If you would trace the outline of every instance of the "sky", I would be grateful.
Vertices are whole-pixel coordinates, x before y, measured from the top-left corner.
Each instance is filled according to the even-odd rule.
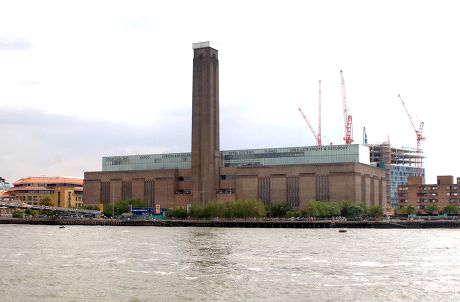
[[[318,80],[322,81],[322,134],[324,143],[342,144],[344,134],[340,70],[343,70],[348,108],[353,118],[354,142],[362,143],[364,126],[370,143],[390,142],[395,147],[416,147],[416,134],[397,95],[401,94],[417,128],[422,121],[426,138],[423,144],[427,182],[435,182],[437,175],[460,176],[460,167],[455,158],[460,147],[455,135],[460,96],[460,44],[457,39],[460,22],[456,1],[371,1],[338,0],[310,1],[174,1],[0,0],[0,176],[11,182],[27,176],[68,176],[83,177],[84,171],[100,171],[102,156],[180,152],[189,152],[191,147],[192,65],[194,42],[211,41],[219,51],[220,87],[220,150],[315,145],[315,140],[298,110],[300,107],[316,129],[318,122]]]

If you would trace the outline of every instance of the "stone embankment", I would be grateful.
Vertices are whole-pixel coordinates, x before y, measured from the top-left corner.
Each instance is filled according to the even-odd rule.
[[[396,228],[400,229],[407,228],[460,228],[460,221],[456,220],[392,220],[370,221],[318,220],[309,221],[273,220],[135,220],[89,219],[30,219],[4,218],[0,220],[0,224],[60,225],[88,225],[111,226],[152,226],[175,227],[225,227],[229,228],[233,227],[244,228],[374,228],[383,229]]]

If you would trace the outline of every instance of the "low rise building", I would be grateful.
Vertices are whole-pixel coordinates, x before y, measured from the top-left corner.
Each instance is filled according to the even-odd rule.
[[[52,201],[55,207],[71,208],[83,206],[83,180],[78,178],[60,177],[27,177],[19,180],[13,183],[14,187],[9,189],[9,192],[13,192],[17,200],[33,205],[38,205],[39,201],[47,197]]]
[[[335,145],[328,146],[294,147],[221,151],[220,156],[222,165],[219,169],[219,182],[216,189],[216,202],[223,202],[241,199],[258,199],[267,204],[284,202],[295,208],[304,208],[309,200],[330,201],[350,201],[386,207],[386,182],[384,169],[369,165],[369,147],[361,145]],[[85,172],[84,191],[86,204],[111,204],[117,201],[134,198],[145,200],[150,207],[161,205],[161,208],[172,208],[192,203],[192,182],[191,153],[172,153],[106,157],[102,159],[102,172]],[[204,192],[200,192],[199,204],[204,205]]]
[[[440,211],[447,206],[450,205],[460,206],[459,199],[460,194],[459,185],[460,178],[457,178],[454,183],[454,176],[437,176],[437,184],[425,184],[424,178],[420,176],[409,176],[407,184],[398,186],[398,204],[399,208],[411,206],[417,209],[422,213],[425,213],[428,206],[433,205],[437,206],[438,210]]]

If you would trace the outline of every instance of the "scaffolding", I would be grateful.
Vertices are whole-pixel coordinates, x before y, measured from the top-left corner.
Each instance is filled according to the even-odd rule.
[[[398,148],[392,147],[389,142],[385,142],[378,144],[369,144],[370,152],[370,162],[377,167],[381,168],[385,170],[385,179],[387,183],[386,189],[387,197],[386,196],[387,207],[389,208],[391,204],[391,192],[396,188],[393,188],[391,177],[392,169],[392,165],[397,165],[413,167],[417,167],[417,163],[422,161],[424,157],[422,150],[419,154],[419,150],[413,148],[405,147]]]

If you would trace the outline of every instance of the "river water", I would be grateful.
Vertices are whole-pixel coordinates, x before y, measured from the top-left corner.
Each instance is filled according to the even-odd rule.
[[[350,229],[345,233],[339,233],[337,229],[252,229],[139,227],[71,226],[61,229],[56,226],[0,225],[0,301],[259,301],[460,301],[460,230],[442,229],[395,230],[367,229]]]

